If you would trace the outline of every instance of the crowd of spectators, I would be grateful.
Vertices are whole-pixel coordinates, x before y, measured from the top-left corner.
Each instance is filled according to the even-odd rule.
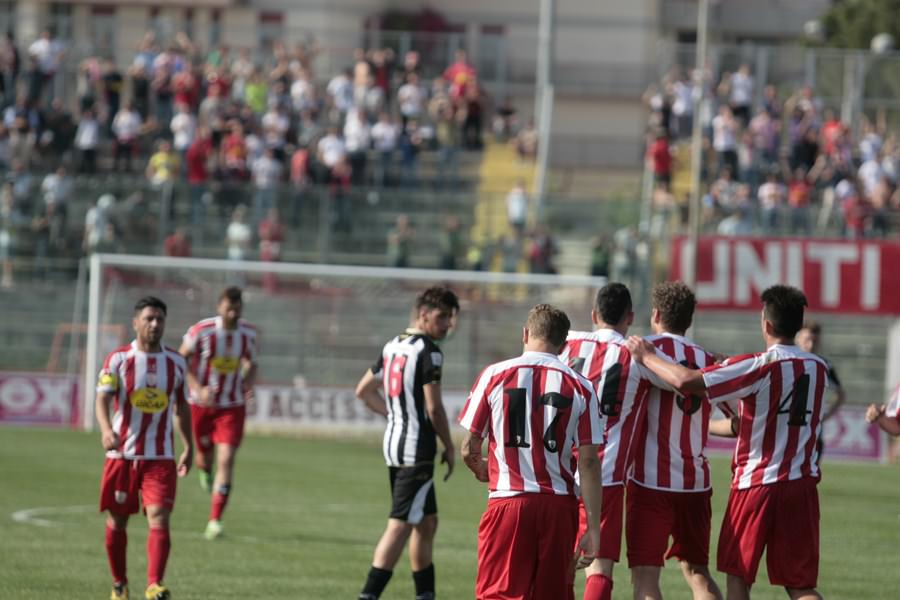
[[[725,72],[704,91],[699,117],[704,139],[702,173],[704,186],[702,223],[705,231],[729,235],[817,235],[836,230],[847,238],[882,237],[896,232],[900,213],[900,148],[896,131],[890,131],[885,113],[860,116],[856,129],[839,117],[836,107],[826,105],[811,86],[802,86],[784,99],[774,85],[767,85],[760,91],[747,63],[733,73]],[[647,154],[655,175],[657,203],[669,207],[686,206],[686,199],[672,196],[672,177],[678,168],[689,169],[689,165],[676,165],[673,160],[673,145],[689,141],[695,116],[692,101],[693,83],[677,69],[670,72],[659,86],[651,86],[644,97],[651,111],[650,132]]]
[[[62,65],[74,62],[49,28],[27,50],[19,49],[11,33],[0,44],[0,92],[3,102],[0,130],[0,169],[6,172],[2,214],[0,240],[5,266],[26,229],[34,230],[49,255],[58,231],[65,232],[66,188],[71,190],[73,177],[106,174],[144,176],[147,190],[180,190],[170,197],[170,232],[177,228],[176,215],[189,215],[190,228],[179,231],[187,240],[198,234],[210,210],[232,219],[220,234],[231,257],[245,257],[253,243],[273,245],[261,229],[272,209],[281,208],[290,226],[299,225],[303,205],[313,185],[328,191],[332,229],[350,233],[353,223],[352,189],[366,186],[377,194],[383,187],[428,185],[449,191],[457,188],[459,151],[481,149],[487,100],[476,70],[462,49],[442,72],[437,65],[423,65],[416,50],[397,57],[392,49],[355,50],[345,69],[337,73],[316,73],[317,44],[309,41],[291,46],[276,40],[266,55],[222,46],[207,52],[182,32],[169,43],[160,43],[152,32],[145,35],[126,69],[109,59],[93,56],[77,61],[77,105],[68,106],[57,94],[55,82]],[[86,217],[84,251],[95,251],[107,237],[118,242],[127,232],[114,218],[101,228],[90,224],[91,214],[115,213],[125,199],[113,198],[104,209],[98,203]],[[424,153],[434,154],[435,174],[425,182],[420,164]],[[245,223],[251,235],[239,235],[234,223]],[[173,242],[172,246],[182,253],[191,245]]]

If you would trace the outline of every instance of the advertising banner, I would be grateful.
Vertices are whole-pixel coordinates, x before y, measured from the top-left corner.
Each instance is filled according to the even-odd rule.
[[[792,285],[805,291],[812,312],[834,312],[858,314],[900,314],[900,280],[892,266],[900,264],[900,243],[894,242],[786,238],[778,239],[705,236],[698,240],[699,253],[696,292],[700,308],[715,309],[759,309],[759,293],[770,285],[781,283]],[[687,238],[673,239],[670,279],[684,279],[693,267],[693,250]]]
[[[47,373],[32,373],[0,372],[0,423],[28,425],[57,426],[69,426],[77,423],[79,395],[79,385],[78,378],[73,376]]]

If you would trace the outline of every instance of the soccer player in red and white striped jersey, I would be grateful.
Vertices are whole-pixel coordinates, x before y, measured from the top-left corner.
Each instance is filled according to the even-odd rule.
[[[629,338],[628,346],[636,360],[642,362],[683,394],[706,394],[711,402],[739,401],[738,441],[734,455],[732,488],[720,533],[717,564],[720,571],[728,574],[728,599],[748,598],[762,554],[766,549],[769,580],[774,585],[784,586],[791,598],[808,600],[822,597],[816,591],[819,551],[819,506],[816,486],[820,477],[817,455],[817,441],[821,435],[824,393],[827,386],[827,366],[819,356],[804,352],[794,345],[794,337],[802,326],[806,299],[802,292],[792,287],[777,285],[763,291],[761,324],[766,350],[760,353],[735,357],[698,371],[670,362],[657,354],[653,345],[637,337]]]
[[[626,516],[627,553],[636,599],[662,599],[658,581],[665,558],[677,557],[683,573],[695,600],[721,599],[721,592],[709,572],[708,562],[711,516],[711,482],[708,462],[703,452],[708,440],[711,405],[708,399],[699,395],[682,396],[676,392],[653,387],[650,392],[645,419],[635,440],[635,458],[627,487]],[[683,282],[667,282],[654,287],[651,296],[651,325],[654,335],[645,338],[661,352],[679,364],[695,369],[712,365],[715,357],[684,336],[691,325],[696,302],[693,292]],[[674,539],[671,548],[667,550],[670,535]]]
[[[647,395],[653,385],[666,385],[640,365],[633,362],[625,343],[625,336],[634,319],[631,296],[627,287],[620,283],[610,283],[598,291],[591,317],[597,329],[592,332],[571,331],[560,358],[587,378],[595,387],[605,421],[605,445],[598,450],[603,467],[603,499],[600,523],[600,546],[596,559],[586,570],[585,600],[610,600],[613,586],[612,576],[614,564],[620,559],[624,503],[624,493],[627,476],[633,457],[633,440],[644,417]],[[588,526],[582,512],[580,526],[581,532]]]
[[[212,491],[210,514],[205,534],[206,539],[215,539],[222,534],[221,518],[230,495],[236,452],[242,441],[246,411],[245,399],[252,396],[257,367],[258,344],[256,327],[241,318],[243,306],[242,290],[236,287],[228,287],[219,296],[216,317],[205,319],[192,326],[184,336],[180,352],[188,362],[188,377],[194,437],[198,448],[197,461],[201,484],[205,491]],[[216,461],[215,482],[212,477],[213,457],[214,449]]]
[[[865,418],[870,423],[877,423],[880,428],[887,433],[893,436],[900,436],[900,384],[898,384],[886,405],[878,406],[874,404],[870,404],[867,410]]]
[[[96,414],[106,455],[100,494],[100,511],[108,511],[106,526],[106,548],[114,583],[111,597],[115,600],[128,599],[126,567],[127,527],[129,516],[138,512],[141,502],[148,519],[147,570],[148,586],[145,597],[152,600],[168,600],[169,594],[162,581],[170,548],[169,515],[173,509],[176,490],[176,475],[185,476],[189,470],[193,453],[190,414],[186,400],[185,362],[179,354],[161,344],[166,318],[166,304],[151,295],[140,300],[135,305],[133,322],[136,338],[131,344],[118,348],[107,356],[99,376],[96,401]],[[185,448],[175,464],[173,432],[176,428]],[[109,411],[110,402],[114,407],[112,420]]]
[[[475,596],[479,600],[550,598],[558,599],[573,598],[572,575],[573,560],[583,567],[592,561],[599,544],[599,520],[601,493],[601,466],[597,450],[603,442],[603,424],[596,395],[588,381],[556,357],[565,341],[570,322],[564,312],[543,303],[530,310],[523,335],[525,350],[522,356],[488,366],[475,383],[458,421],[467,431],[462,447],[463,460],[479,481],[489,483],[489,501],[478,530],[478,570]],[[579,545],[581,555],[571,556],[578,532],[577,486],[573,469],[573,448],[577,448],[581,491],[590,526]],[[482,456],[483,439],[488,438],[488,460]]]

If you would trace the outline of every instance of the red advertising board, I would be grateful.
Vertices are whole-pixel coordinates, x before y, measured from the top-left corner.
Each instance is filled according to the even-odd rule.
[[[0,372],[0,423],[29,425],[66,426],[76,424],[78,415],[79,387],[78,378],[70,375],[43,373]]]
[[[719,309],[759,309],[759,292],[774,284],[788,284],[802,289],[807,296],[810,311],[862,314],[900,314],[900,276],[893,268],[900,266],[900,242],[860,241],[785,238],[781,239],[704,236],[699,239],[696,292],[700,308]],[[693,250],[687,238],[674,239],[671,256],[670,279],[684,279],[693,265]]]

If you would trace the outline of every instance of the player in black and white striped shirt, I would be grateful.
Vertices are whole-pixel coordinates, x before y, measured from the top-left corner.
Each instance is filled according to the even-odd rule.
[[[433,541],[437,525],[437,510],[433,481],[434,461],[437,454],[436,438],[440,438],[444,448],[440,460],[448,465],[445,482],[453,470],[455,456],[447,417],[442,402],[440,384],[444,356],[436,343],[446,336],[459,309],[458,299],[451,290],[441,287],[431,287],[416,298],[412,326],[386,344],[379,358],[357,385],[356,394],[372,410],[388,419],[383,445],[384,457],[388,466],[392,495],[392,506],[387,526],[374,552],[373,562],[359,600],[374,600],[380,597],[406,544],[410,540],[409,554],[418,600],[434,599],[434,568],[432,562]]]

